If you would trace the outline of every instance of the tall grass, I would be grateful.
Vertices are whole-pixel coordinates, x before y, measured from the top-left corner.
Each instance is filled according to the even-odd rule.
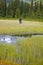
[[[20,65],[11,61],[3,60],[1,60],[0,63],[0,65]]]
[[[19,42],[18,42],[15,44],[5,44],[7,43],[3,44],[5,43],[0,43],[0,60],[8,60],[12,61],[21,65],[43,65],[43,36],[41,37],[33,37],[29,38],[29,37],[24,39]]]

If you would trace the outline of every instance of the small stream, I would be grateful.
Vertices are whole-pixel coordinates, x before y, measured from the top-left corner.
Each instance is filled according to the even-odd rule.
[[[21,40],[25,37],[16,36],[4,35],[0,35],[0,44],[1,42],[6,43],[16,43],[16,42]]]
[[[10,44],[10,43],[16,43],[17,41],[19,41],[25,38],[27,38],[23,36],[10,36],[10,35],[0,35],[0,43],[7,43]],[[42,37],[43,35],[32,35],[32,37]],[[29,36],[29,37],[31,37]],[[27,36],[28,37],[28,36]]]

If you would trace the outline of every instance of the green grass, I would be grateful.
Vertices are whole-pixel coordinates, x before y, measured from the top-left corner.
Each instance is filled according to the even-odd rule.
[[[21,21],[24,23],[20,24],[19,25],[19,20],[0,20],[0,34],[6,34],[15,35],[19,35],[25,33],[37,32],[41,33],[39,32],[43,33],[43,23],[41,22],[28,21]]]
[[[39,18],[33,17],[34,18],[31,17],[27,18],[29,17],[25,18],[22,17],[23,20],[28,21],[34,21],[43,22],[43,17]],[[8,17],[0,17],[0,20],[18,20],[20,18],[16,18]]]
[[[12,61],[16,63],[19,63],[21,65],[43,65],[43,36],[41,37],[30,37],[32,38],[28,37],[24,39],[19,42],[16,43],[18,44],[8,44],[4,43],[6,44],[0,43],[0,60],[8,60]]]

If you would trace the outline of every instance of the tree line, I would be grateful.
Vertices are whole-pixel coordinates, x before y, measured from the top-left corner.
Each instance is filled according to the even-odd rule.
[[[1,0],[0,3],[0,17],[8,17],[17,18],[21,17],[26,18],[43,18],[43,4],[41,0],[40,1],[39,3],[39,1],[35,2],[32,0],[31,3],[24,2],[23,0],[12,0],[8,3],[7,4],[6,0]]]

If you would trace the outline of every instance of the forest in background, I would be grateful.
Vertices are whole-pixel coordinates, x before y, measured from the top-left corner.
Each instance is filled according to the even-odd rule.
[[[7,4],[6,0],[1,0],[0,3],[0,19],[1,17],[14,18],[18,18],[23,17],[21,18],[26,18],[39,19],[43,19],[43,2],[40,0],[40,3],[39,1],[35,2],[32,0],[31,3],[27,2],[22,1],[24,0],[19,1],[21,0],[12,0],[8,3]]]

